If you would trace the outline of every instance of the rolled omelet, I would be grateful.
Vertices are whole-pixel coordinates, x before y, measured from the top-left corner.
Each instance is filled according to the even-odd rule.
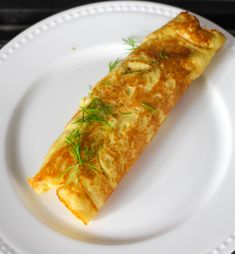
[[[57,196],[71,212],[86,224],[93,219],[121,180],[138,158],[141,153],[157,132],[171,110],[190,85],[192,81],[199,77],[209,63],[216,52],[223,45],[225,38],[220,32],[201,28],[197,19],[185,11],[161,28],[153,32],[145,38],[141,44],[137,47],[108,74],[94,86],[88,97],[83,98],[79,110],[67,125],[61,135],[50,148],[39,171],[33,178],[29,178],[28,182],[37,193],[45,192],[54,187],[57,191]]]

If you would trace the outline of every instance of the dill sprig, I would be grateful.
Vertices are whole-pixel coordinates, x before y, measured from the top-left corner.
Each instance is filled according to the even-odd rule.
[[[73,180],[76,184],[78,182],[80,171],[78,167],[79,167],[79,164],[77,163],[75,164],[70,166],[57,177],[57,179],[61,179],[64,178],[65,175],[68,174],[68,177],[66,179],[65,186],[69,185],[69,182],[70,184]]]
[[[70,171],[78,171],[76,172],[80,173],[80,170],[78,168],[79,164],[77,163],[75,164],[70,166],[64,171],[60,174],[59,173],[58,178],[62,178]]]
[[[76,170],[75,166],[73,170],[72,169],[68,176],[65,183],[65,187],[67,187],[71,182],[75,182],[73,183],[78,184],[80,171],[78,170]]]
[[[129,37],[126,39],[122,39],[123,43],[128,46],[127,50],[129,51],[133,51],[135,49],[139,46],[139,44],[133,37]],[[119,58],[118,58],[114,61],[110,61],[109,64],[109,72],[110,72],[123,60]]]
[[[98,122],[108,126],[110,126],[110,124],[107,119],[108,116],[112,114],[110,105],[106,104],[99,98],[95,97],[90,103],[89,105],[85,107],[81,107],[82,113],[82,117],[75,121],[75,123],[87,123]]]
[[[94,149],[87,146],[82,146],[81,138],[83,134],[82,135],[78,129],[71,131],[67,137],[64,139],[71,150],[77,162],[74,164],[70,166],[63,172],[58,176],[59,179],[64,178],[64,176],[68,174],[67,178],[66,179],[65,186],[66,186],[73,181],[75,183],[77,183],[79,179],[80,171],[79,166],[80,166],[86,163],[90,165],[90,161],[94,158],[95,154]]]
[[[90,147],[82,143],[82,137],[87,133],[81,133],[78,129],[73,130],[66,136],[65,141],[71,150],[76,160],[76,163],[68,168],[57,177],[59,178],[63,177],[67,175],[65,186],[72,182],[78,183],[80,173],[79,166],[86,164],[90,169],[96,172],[100,172],[100,170],[91,162],[95,156],[95,152],[92,145]],[[111,107],[110,105],[106,104],[99,98],[95,97],[86,107],[81,107],[82,113],[82,117],[78,119],[75,123],[87,123],[98,122],[111,126],[107,119],[108,116],[112,114]]]
[[[161,60],[168,59],[169,57],[164,51],[163,49],[161,52],[160,50],[159,57]]]
[[[99,122],[103,124],[110,125],[110,124],[107,119],[108,116],[112,114],[110,105],[104,103],[100,98],[96,97],[91,100],[91,102],[85,107],[81,107],[82,113],[82,117],[75,121],[75,123],[81,123],[79,124],[86,123]],[[89,161],[94,155],[95,154],[94,149],[90,148],[87,146],[82,145],[82,136],[85,135],[78,130],[80,129],[75,129],[70,132],[68,136],[66,136],[65,140],[67,144],[71,149],[74,156],[77,161],[78,164],[81,165]]]
[[[147,110],[153,112],[155,112],[155,108],[153,108],[150,104],[143,102],[140,104]]]
[[[122,59],[118,58],[114,61],[110,61],[109,64],[109,72],[110,72],[122,61],[120,60]]]
[[[82,135],[78,129],[72,131],[71,132],[66,138],[66,142],[71,149],[77,161],[78,166],[79,165],[82,165],[87,162],[94,157],[94,149],[87,146],[82,146],[81,141],[81,137]]]
[[[68,144],[72,151],[75,157],[79,164],[83,164],[83,161],[81,157],[81,134],[79,130],[77,129],[72,131],[71,131],[69,135],[67,136],[65,140],[67,144]]]
[[[130,112],[122,112],[122,115],[129,115],[133,113]]]
[[[129,37],[126,39],[122,39],[123,43],[128,46],[127,50],[130,51],[131,51],[137,48],[139,44],[133,37]]]
[[[88,167],[95,172],[99,172],[97,173],[103,172],[103,170],[100,166],[99,168],[97,167],[96,166],[96,165],[92,163],[88,163]]]

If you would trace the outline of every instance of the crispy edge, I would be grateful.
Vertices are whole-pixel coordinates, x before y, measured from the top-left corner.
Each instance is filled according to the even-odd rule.
[[[67,208],[69,210],[78,218],[82,220],[84,224],[88,224],[91,219],[95,217],[98,212],[98,210],[90,199],[87,195],[85,191],[81,189],[78,189],[82,192],[78,193],[79,192],[75,193],[70,191],[63,187],[61,187],[57,189],[56,193],[59,199]],[[78,205],[81,205],[79,204],[83,204],[83,206],[78,209]],[[77,204],[75,206],[73,202]]]

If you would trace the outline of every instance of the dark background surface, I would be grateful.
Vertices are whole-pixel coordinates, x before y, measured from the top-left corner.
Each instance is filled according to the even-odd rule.
[[[96,1],[85,0],[81,1],[73,0],[0,0],[0,48],[19,33],[28,27],[37,22],[51,15],[64,10],[81,5],[96,2]],[[207,18],[221,26],[234,35],[235,35],[235,0],[166,0],[151,1],[153,2],[160,2],[179,7],[196,13]],[[234,252],[231,254],[235,254],[235,250]]]

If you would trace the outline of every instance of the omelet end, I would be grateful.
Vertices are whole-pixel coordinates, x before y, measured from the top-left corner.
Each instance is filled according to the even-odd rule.
[[[86,225],[97,215],[98,211],[98,210],[83,190],[78,186],[72,189],[72,190],[63,186],[57,189],[56,193],[59,199],[68,209],[69,210]]]
[[[49,191],[51,188],[48,184],[43,181],[39,181],[36,179],[34,178],[36,177],[30,178],[29,177],[27,178],[26,179],[28,183],[32,188],[35,192],[39,194],[39,193],[43,193]]]
[[[217,30],[210,30],[213,35],[213,41],[212,39],[213,47],[217,50],[218,50],[223,46],[226,41],[226,39],[225,35],[220,32]]]
[[[215,50],[216,50],[220,49],[223,45],[226,39],[224,35],[220,32],[214,29],[212,29],[202,28],[197,17],[188,13],[189,12],[182,12],[176,16],[174,20],[170,21],[168,25],[169,27],[174,28],[178,35],[196,46],[198,46],[204,48],[209,48]]]

